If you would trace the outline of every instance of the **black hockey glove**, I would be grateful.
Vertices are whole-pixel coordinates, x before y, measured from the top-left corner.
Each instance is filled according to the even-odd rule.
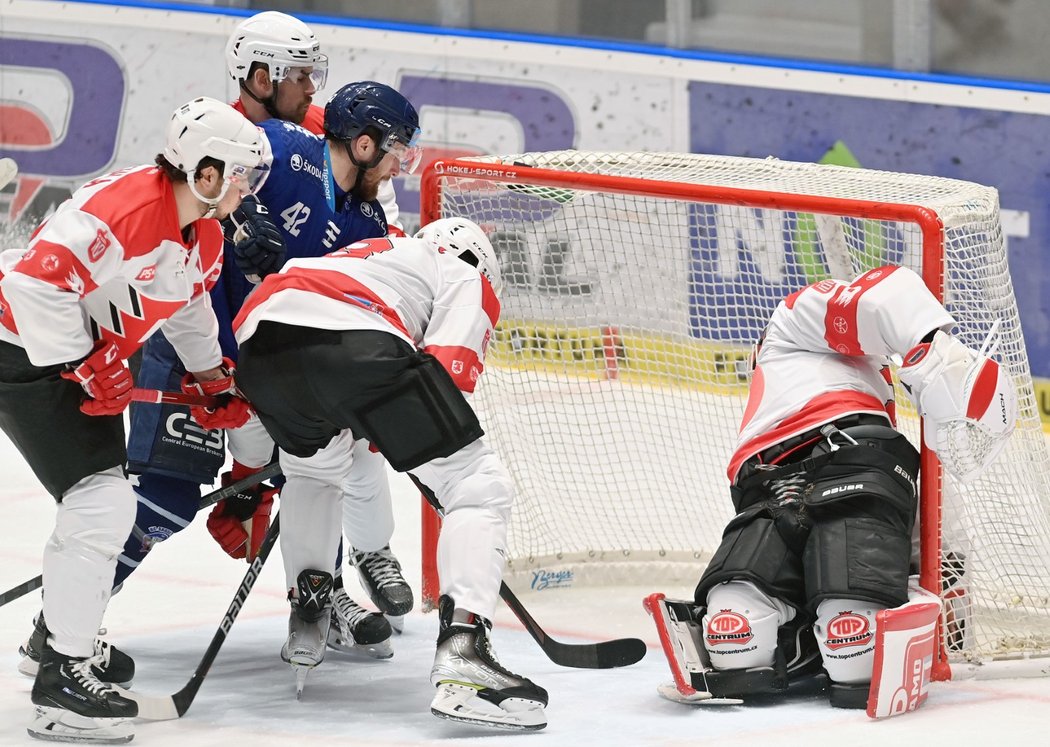
[[[243,200],[239,209],[230,215],[231,226],[226,227],[227,238],[233,243],[235,260],[238,267],[250,281],[258,283],[267,275],[279,270],[285,261],[286,247],[282,233],[272,221],[268,209],[253,195],[248,195]]]

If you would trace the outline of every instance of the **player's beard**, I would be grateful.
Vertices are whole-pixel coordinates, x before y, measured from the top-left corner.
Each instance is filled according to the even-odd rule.
[[[360,184],[355,187],[352,191],[353,196],[357,199],[363,202],[370,202],[377,199],[379,187],[382,179],[373,168],[366,172]]]
[[[300,125],[304,122],[313,98],[308,96],[293,109],[289,112],[284,110],[278,106],[278,113],[281,119]]]

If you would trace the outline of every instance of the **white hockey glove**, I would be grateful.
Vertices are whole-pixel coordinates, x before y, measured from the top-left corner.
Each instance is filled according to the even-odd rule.
[[[984,354],[988,343],[977,354],[950,335],[938,330],[931,343],[921,343],[907,353],[899,373],[900,379],[924,421],[924,440],[927,447],[935,451],[946,469],[964,483],[975,479],[993,462],[1005,446],[1016,424],[1018,413],[1016,389],[1008,374],[996,361]]]

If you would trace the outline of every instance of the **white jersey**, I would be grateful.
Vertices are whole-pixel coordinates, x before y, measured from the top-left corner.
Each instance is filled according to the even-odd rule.
[[[895,425],[895,407],[889,356],[906,353],[934,328],[948,331],[955,321],[932,295],[919,276],[907,268],[887,266],[867,272],[850,283],[830,279],[808,286],[782,301],[773,314],[762,339],[735,452],[728,467],[728,478],[733,482],[743,462],[778,443],[846,415],[861,413],[880,415]]]
[[[238,344],[250,338],[262,320],[328,330],[379,330],[391,333],[438,358],[463,393],[471,394],[483,369],[484,357],[500,312],[499,301],[487,280],[472,266],[422,240],[405,237],[390,237],[357,242],[324,257],[289,260],[279,273],[269,275],[248,298],[233,324]]]
[[[171,182],[161,170],[149,165],[112,172],[85,184],[35,231],[26,250],[14,249],[0,253],[0,340],[23,347],[33,365],[43,366],[81,360],[90,353],[96,340],[104,339],[114,343],[126,359],[157,329],[162,329],[189,371],[206,370],[220,365],[221,355],[217,340],[218,325],[207,292],[219,277],[222,263],[222,232],[217,220],[199,219],[187,228],[184,241]]]

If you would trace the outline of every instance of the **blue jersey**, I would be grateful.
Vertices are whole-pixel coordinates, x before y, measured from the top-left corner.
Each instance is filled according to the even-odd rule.
[[[273,118],[259,125],[269,140],[269,175],[257,194],[286,240],[287,259],[321,256],[360,240],[387,235],[386,215],[378,201],[362,202],[343,191],[329,178],[334,191],[334,209],[330,208],[323,183],[326,166],[324,138],[293,124]],[[207,432],[172,433],[172,413],[185,413],[182,405],[133,405],[128,447],[130,470],[139,473],[153,473],[210,483],[225,459],[221,439],[207,439]],[[210,294],[219,326],[219,340],[223,354],[236,362],[237,350],[231,322],[254,287],[238,268],[229,242],[225,243],[222,274]],[[184,370],[169,343],[158,333],[146,343],[139,380],[159,389],[177,389]],[[185,418],[178,423],[195,424]]]
[[[270,172],[256,197],[266,206],[272,219],[284,236],[288,259],[322,256],[356,241],[385,236],[388,230],[385,215],[379,201],[363,202],[341,190],[332,178],[328,180],[334,189],[334,212],[329,206],[324,187],[325,155],[325,139],[289,122],[271,118],[259,125],[268,138],[270,154],[266,162]],[[227,242],[221,279],[211,293],[220,325],[220,343],[224,354],[236,361],[236,345],[232,333],[232,320],[254,286],[246,280],[236,265],[231,247]]]

